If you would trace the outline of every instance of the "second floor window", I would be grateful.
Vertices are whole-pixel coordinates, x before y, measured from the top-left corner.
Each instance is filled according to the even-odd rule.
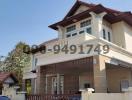
[[[109,31],[108,34],[108,41],[111,41],[111,35]]]
[[[103,31],[103,39],[106,39],[106,33],[104,28]]]
[[[76,30],[76,25],[74,25],[66,28],[66,32],[70,32]]]
[[[73,33],[72,36],[76,36],[77,34],[78,33]]]
[[[80,23],[80,26],[81,28],[84,27],[91,25],[91,20],[87,20],[85,21]]]
[[[102,38],[110,42],[111,42],[111,32],[110,32],[107,30],[103,29],[103,31]]]

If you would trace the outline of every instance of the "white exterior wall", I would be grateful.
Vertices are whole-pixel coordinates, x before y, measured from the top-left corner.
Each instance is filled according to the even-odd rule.
[[[75,36],[69,38],[65,38],[66,31],[66,27],[62,27],[58,26],[59,28],[58,32],[59,32],[58,38],[59,36],[59,41],[53,42],[54,43],[49,43],[45,46],[49,49],[50,47],[53,51],[53,46],[57,44],[61,45],[62,47],[66,44],[70,45],[69,46],[73,44],[77,46],[78,46],[81,44],[91,44],[95,46],[96,46],[99,44],[105,45],[106,44],[110,46],[110,52],[106,54],[101,54],[111,58],[115,58],[126,62],[131,63],[132,59],[132,54],[130,53],[132,49],[131,47],[132,37],[131,27],[127,27],[129,26],[123,23],[125,22],[119,22],[111,25],[111,24],[104,20],[103,19],[106,13],[105,12],[100,14],[91,13],[91,17],[85,19],[81,21],[74,23],[76,26],[77,30],[74,31],[78,33],[81,30],[80,25],[81,22],[88,19],[92,19],[92,24],[91,24],[93,36],[88,34],[79,34]],[[89,54],[77,54],[79,53],[73,54],[66,54],[62,53],[62,52],[58,54],[54,54],[53,52],[49,52],[45,54],[38,53],[34,55],[38,60],[37,66],[40,66],[50,64],[72,60],[97,55],[97,53],[93,52],[92,52]],[[104,40],[101,38],[102,30],[104,26],[109,28],[108,29],[112,31],[112,43],[109,42]],[[30,73],[27,73],[23,75],[25,79],[31,77],[35,77],[37,76]],[[34,66],[33,67],[33,63],[32,66],[29,67],[25,70],[28,72],[32,70]],[[85,46],[84,51],[88,51],[88,47],[87,49]],[[34,60],[31,61],[34,63]],[[125,48],[127,49],[122,49]],[[80,9],[82,9],[81,7]]]
[[[132,27],[126,23],[122,21],[114,24],[112,24],[113,36],[113,43],[114,43],[119,46],[126,49],[128,51],[132,53],[132,49],[131,45],[132,41]]]
[[[21,92],[17,93],[17,91],[14,85],[14,87],[9,87],[9,85],[8,84],[4,84],[3,87],[2,92],[2,96],[6,96],[10,98],[12,100],[25,100],[25,92]]]
[[[131,100],[132,96],[132,92],[124,93],[94,93],[82,92],[82,100]]]
[[[132,27],[127,24],[125,22],[123,23],[124,25],[124,29],[125,33],[124,31],[125,35],[125,39],[126,49],[130,52],[132,53]]]
[[[131,100],[129,99],[124,99],[124,95],[119,93],[108,94],[106,93],[98,93],[88,94],[87,92],[82,95],[82,100]]]
[[[52,64],[54,63],[67,61],[77,59],[83,58],[95,55],[96,55],[98,54],[92,51],[90,54],[78,54],[79,50],[78,48],[77,51],[75,54],[66,54],[61,52],[58,54],[54,54],[54,52],[51,52],[44,54],[39,53],[35,55],[37,57],[38,61],[37,66],[47,65],[48,64]],[[61,42],[55,42],[47,45],[47,48],[53,48],[53,46],[57,44],[61,44],[63,48],[63,44],[64,45],[63,43],[66,43],[70,46],[72,45],[76,45],[76,47],[77,47],[82,44],[84,45],[93,44],[95,47],[97,44],[96,40],[95,42],[93,42],[96,38],[93,36],[87,34],[85,35],[86,34],[82,34],[74,37],[69,38],[68,40],[66,38],[66,41],[68,41],[69,42],[59,41]],[[84,51],[87,52],[88,50],[88,48],[84,47]]]
[[[129,52],[132,51],[131,45],[132,39],[132,31],[131,27],[124,23],[123,21],[115,23],[116,24],[111,24],[102,18],[107,14],[105,12],[98,14],[93,13],[95,12],[90,12],[91,16],[91,17],[85,19],[74,23],[68,26],[75,25],[76,25],[76,30],[72,33],[77,32],[77,33],[81,30],[80,25],[81,22],[86,20],[91,19],[92,21],[91,25],[92,29],[92,35],[94,36],[86,35],[79,35],[72,37],[68,38],[68,39],[64,36],[66,36],[66,28],[69,26],[64,27],[58,26],[59,30],[58,29],[59,34],[58,36],[60,40],[54,43],[50,43],[46,45],[49,48],[53,48],[54,45],[57,44],[63,45],[68,43],[68,45],[73,44],[77,45],[82,44],[86,44],[90,43],[94,45],[94,46],[98,44],[106,44],[110,45],[110,52],[106,54],[102,54],[104,55],[111,58],[115,58],[126,62],[131,63],[132,59],[132,54]],[[81,54],[66,54],[66,55],[63,53],[55,54],[52,52],[50,52],[46,54],[41,54],[39,53],[34,56],[38,58],[38,62],[37,66],[39,66],[49,64],[66,61],[70,60],[77,59],[85,57],[94,56],[92,55],[97,55],[97,53],[92,52],[89,54],[79,55]],[[112,43],[106,41],[101,38],[102,36],[102,29],[106,27],[112,34]],[[79,13],[82,11],[88,10],[89,8],[85,6],[80,6],[77,10],[74,15]],[[126,48],[126,50],[124,49],[122,48]],[[86,48],[85,49],[86,51]]]
[[[119,23],[112,24],[113,36],[113,42],[117,45],[124,48],[126,47],[125,42],[124,33],[123,22],[117,22]]]
[[[107,44],[108,46],[109,44],[110,49],[109,53],[105,54],[101,53],[101,54],[106,56],[110,58],[114,58],[125,62],[131,63],[132,59],[132,54],[127,51],[126,50],[121,48],[116,45],[106,41],[99,39],[93,38],[93,39],[82,42],[78,40],[75,41],[75,40],[71,38],[69,41],[71,40],[75,42],[70,42],[72,45],[72,43],[76,45],[77,46],[79,46],[78,42],[80,42],[80,44],[86,45],[90,44],[94,45],[94,47],[98,45],[98,44],[102,45],[102,46]],[[52,52],[50,52],[46,54],[40,54],[40,53],[35,55],[38,59],[37,67],[38,66],[40,66],[50,64],[61,62],[72,60],[77,59],[88,57],[96,55],[98,55],[97,53],[92,51],[90,54],[77,54],[79,53],[73,54],[65,54],[63,53],[55,54]],[[85,47],[84,50],[86,53],[88,50],[88,48]]]

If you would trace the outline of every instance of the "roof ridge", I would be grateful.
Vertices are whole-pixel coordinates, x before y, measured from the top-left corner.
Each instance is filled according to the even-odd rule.
[[[86,6],[89,7],[93,7],[97,5],[95,4],[89,3],[81,1],[82,0],[77,0],[74,4],[66,15],[63,19],[63,20],[67,18],[72,12],[73,11],[77,8],[76,7],[81,5],[81,4]]]
[[[88,5],[92,6],[96,6],[96,4],[86,2],[79,0],[78,2]]]

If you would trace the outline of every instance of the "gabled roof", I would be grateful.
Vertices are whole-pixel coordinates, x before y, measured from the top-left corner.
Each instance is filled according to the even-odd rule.
[[[0,82],[2,83],[7,79],[10,77],[17,83],[18,81],[14,74],[13,74],[9,72],[0,72]]]
[[[68,17],[72,16],[77,10],[81,5],[83,5],[87,7],[91,8],[95,6],[95,4],[89,4],[82,1],[77,0],[76,2],[67,14],[64,18],[65,19]]]
[[[64,27],[70,24],[75,23],[74,21],[77,20],[75,21],[79,21],[86,18],[92,16],[88,13],[90,12],[94,12],[98,14],[102,12],[107,12],[107,15],[105,15],[104,19],[111,23],[112,24],[120,21],[124,21],[130,25],[132,26],[132,16],[131,12],[123,12],[108,8],[103,6],[104,5],[98,4],[99,5],[93,4],[89,4],[85,2],[79,1],[78,0],[70,10],[66,16],[65,16],[63,20],[49,26],[51,28],[55,30],[59,29],[58,28],[57,26],[59,25]],[[84,5],[88,7],[89,7],[89,9],[85,11],[75,15],[74,14],[76,11],[80,6],[80,5]]]

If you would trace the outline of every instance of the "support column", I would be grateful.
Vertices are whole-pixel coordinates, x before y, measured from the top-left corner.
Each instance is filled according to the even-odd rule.
[[[95,12],[90,12],[90,13],[92,17],[92,31],[93,35],[97,37],[98,38],[100,38],[103,28],[102,22],[103,24],[103,17],[108,13],[104,12],[99,14],[93,13]]]
[[[64,27],[60,26],[56,26],[58,27],[58,37],[59,39],[63,39],[64,37]]]
[[[37,70],[37,80],[36,84],[37,82],[36,91],[38,95],[40,92],[40,67],[38,67]]]
[[[61,75],[57,74],[57,94],[60,94],[60,76]]]
[[[46,74],[46,81],[45,92],[47,95],[47,91],[48,87],[47,89],[48,82],[48,78],[47,80],[48,76]]]
[[[32,78],[31,81],[31,86],[32,88],[31,93],[34,94],[35,94],[35,78]]]
[[[38,67],[37,72],[37,80],[36,84],[37,82],[36,89],[37,94],[45,94],[46,83],[45,85],[46,81],[45,83],[46,79],[45,69],[44,71],[43,67]]]
[[[106,93],[107,91],[107,85],[106,70],[105,61],[107,58],[103,56],[99,55],[93,57],[94,61],[93,67],[94,75],[94,88],[96,93]]]

